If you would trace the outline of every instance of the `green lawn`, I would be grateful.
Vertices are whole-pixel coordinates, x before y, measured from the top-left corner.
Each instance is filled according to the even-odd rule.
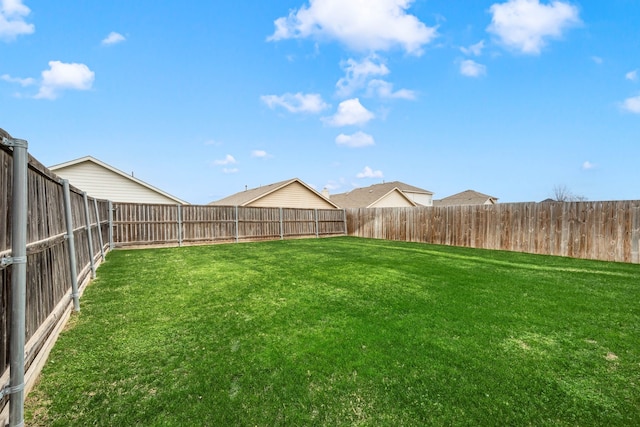
[[[640,425],[640,266],[409,243],[341,237],[148,250],[112,251],[81,300],[82,313],[74,315],[52,352],[39,383],[26,402],[27,426],[305,426],[544,425],[589,426]]]

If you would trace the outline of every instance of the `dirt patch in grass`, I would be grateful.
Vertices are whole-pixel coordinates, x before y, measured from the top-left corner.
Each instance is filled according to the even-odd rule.
[[[611,361],[615,361],[619,359],[619,357],[615,354],[611,352],[608,352],[605,357],[606,360]]]

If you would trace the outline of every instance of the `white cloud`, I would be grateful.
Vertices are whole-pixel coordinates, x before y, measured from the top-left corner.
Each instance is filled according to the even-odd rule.
[[[393,84],[383,80],[379,80],[375,79],[370,81],[368,85],[367,96],[377,96],[381,98],[400,99],[413,100],[417,97],[414,91],[406,89],[400,89],[394,92],[393,89]]]
[[[485,44],[484,40],[481,40],[481,41],[475,44],[468,47],[467,48],[463,47],[460,48],[461,52],[462,52],[467,55],[480,56],[485,46]]]
[[[329,107],[322,99],[321,95],[317,94],[304,94],[299,92],[295,94],[287,93],[281,96],[273,95],[267,95],[261,96],[261,100],[270,108],[273,109],[279,106],[292,113],[317,113]]]
[[[359,131],[351,135],[341,134],[337,136],[335,140],[336,144],[340,145],[344,145],[348,147],[357,148],[373,145],[375,145],[374,138],[370,135],[360,131]]]
[[[239,171],[239,169],[237,168],[224,168],[223,167],[222,172],[226,174],[231,174],[238,173]]]
[[[26,23],[24,19],[31,13],[30,9],[26,6],[22,4],[22,0],[0,0],[0,40],[10,41],[14,40],[18,35],[29,34],[33,33],[35,30],[35,25]]]
[[[602,58],[598,56],[592,56],[591,58],[593,62],[599,65],[603,64],[604,61],[603,58]]]
[[[328,190],[333,191],[337,190],[343,187],[345,183],[345,182],[344,178],[339,178],[339,181],[332,180],[328,181],[324,187]]]
[[[24,87],[36,84],[36,80],[32,78],[14,78],[7,74],[0,75],[0,79],[11,83],[15,83],[19,84]]]
[[[382,178],[384,177],[382,171],[378,170],[374,171],[368,166],[366,166],[363,170],[363,171],[357,174],[356,177],[359,178]]]
[[[623,110],[636,114],[640,114],[640,95],[637,96],[628,98],[624,101],[623,102],[621,106]]]
[[[58,61],[49,61],[50,69],[42,72],[42,80],[40,89],[34,98],[43,99],[54,99],[58,97],[60,92],[67,89],[78,90],[87,90],[91,89],[96,74],[88,68],[85,64],[75,63],[65,63]]]
[[[406,13],[413,0],[309,0],[309,5],[303,5],[300,9],[290,11],[289,15],[275,20],[275,31],[267,40],[272,41],[295,38],[312,38],[318,40],[336,40],[354,50],[369,52],[383,51],[398,47],[411,54],[420,55],[424,46],[433,40],[437,35],[436,27],[428,27],[415,16]]]
[[[463,60],[460,65],[460,73],[465,76],[470,77],[479,77],[486,74],[486,66],[478,63],[472,60]]]
[[[273,157],[265,151],[263,150],[253,150],[251,153],[251,157],[260,158],[268,158]]]
[[[374,114],[365,108],[360,102],[358,98],[342,101],[338,107],[338,111],[333,116],[323,119],[328,125],[337,127],[351,125],[362,125],[374,118]]]
[[[229,154],[228,153],[224,159],[215,160],[213,163],[215,165],[225,165],[236,164],[237,162],[235,158],[231,155]]]
[[[125,41],[126,39],[122,34],[115,32],[111,32],[106,38],[102,40],[101,44],[104,45],[111,45],[119,43]]]
[[[589,170],[594,169],[596,165],[592,163],[589,161],[585,161],[582,165],[582,169],[585,170]]]
[[[338,96],[348,97],[357,90],[365,87],[368,79],[373,76],[383,76],[389,74],[389,70],[385,64],[376,62],[378,58],[374,55],[359,62],[353,59],[349,59],[341,62],[341,66],[345,73],[345,77],[341,78],[336,84]]]
[[[494,4],[489,8],[492,15],[492,21],[486,31],[496,35],[501,43],[508,47],[526,54],[538,54],[545,45],[548,38],[560,38],[564,30],[570,27],[581,23],[578,8],[568,3],[556,0],[552,0],[549,4],[541,4],[539,0],[508,0],[507,2]]]
[[[628,80],[635,82],[638,81],[638,70],[636,69],[625,74],[625,78]]]

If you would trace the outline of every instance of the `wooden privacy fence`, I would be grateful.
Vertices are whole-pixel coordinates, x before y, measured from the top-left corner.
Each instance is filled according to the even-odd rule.
[[[419,242],[447,245],[523,252],[618,262],[640,263],[640,201],[611,201],[607,202],[555,202],[437,207],[352,209],[346,209],[348,235],[361,237]]]
[[[301,237],[320,237],[346,234],[346,224],[345,211],[336,209],[311,209],[194,205],[158,205],[123,203],[114,203],[113,238],[115,246],[120,247],[136,245],[173,245],[282,239]]]
[[[109,247],[109,201],[90,199],[84,193],[70,186],[67,194],[61,180],[29,155],[27,178],[28,197],[27,230],[27,258],[25,336],[25,392],[30,389],[56,337],[71,311],[73,279],[81,292],[94,273],[96,266],[103,260],[105,252]],[[10,149],[0,145],[0,258],[8,259],[11,255],[12,189],[13,156]],[[12,265],[4,265],[0,270],[0,388],[8,383],[9,375],[11,300]],[[6,421],[9,394],[0,399],[0,426]],[[71,230],[67,228],[65,209],[67,199],[71,208]],[[70,257],[71,235],[75,244],[75,253]],[[72,259],[75,260],[76,277],[72,279]],[[0,137],[7,134],[0,129]]]

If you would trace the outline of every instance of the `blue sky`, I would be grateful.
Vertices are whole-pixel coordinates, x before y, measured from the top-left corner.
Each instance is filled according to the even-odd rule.
[[[31,154],[47,166],[91,155],[191,203],[204,204],[242,190],[296,177],[317,189],[339,193],[381,182],[399,180],[434,192],[436,200],[470,188],[499,198],[501,202],[539,201],[551,196],[558,185],[590,200],[640,199],[640,0],[492,0],[320,0],[156,1],[138,0],[88,1],[0,0],[0,126],[17,138],[28,139]]]

